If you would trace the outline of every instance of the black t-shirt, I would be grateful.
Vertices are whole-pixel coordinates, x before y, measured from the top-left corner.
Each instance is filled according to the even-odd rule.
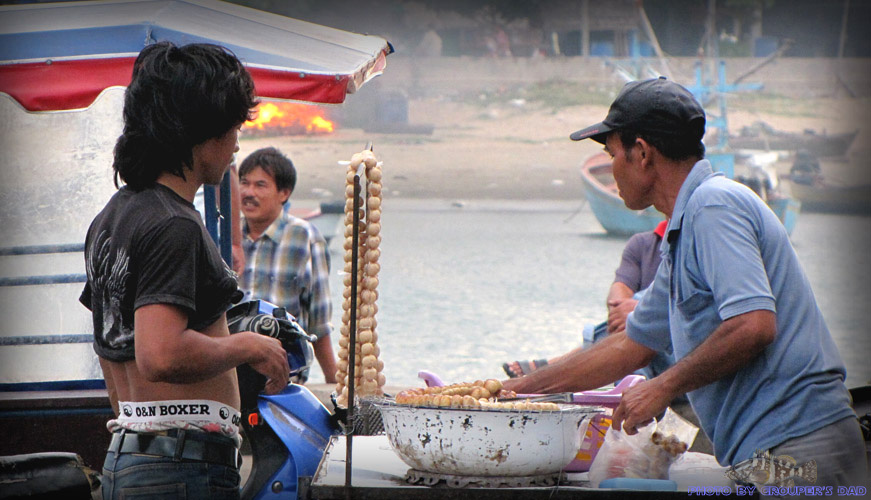
[[[134,311],[141,306],[152,304],[173,304],[188,312],[188,329],[201,330],[217,321],[238,296],[235,276],[221,258],[219,250],[209,236],[198,213],[193,205],[165,186],[157,184],[138,193],[124,187],[117,192],[93,221],[88,231],[85,244],[85,258],[87,281],[79,301],[92,311],[95,342],[94,347],[99,356],[112,361],[127,361],[135,358],[134,341]]]

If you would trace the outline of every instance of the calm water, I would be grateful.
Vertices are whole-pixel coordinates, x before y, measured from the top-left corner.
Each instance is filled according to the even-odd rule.
[[[433,371],[449,382],[504,376],[501,366],[504,361],[554,356],[579,345],[584,323],[597,323],[605,318],[604,300],[626,239],[607,236],[587,207],[576,213],[580,203],[495,201],[470,202],[459,208],[446,201],[386,200],[384,212],[379,308],[379,340],[389,385],[420,385],[416,372],[421,369]],[[848,387],[871,382],[871,341],[864,312],[871,303],[867,286],[871,279],[866,251],[871,235],[871,217],[802,213],[792,239],[848,370]],[[341,304],[341,281],[334,275],[333,288],[334,304]],[[333,262],[343,259],[340,239],[331,244]],[[340,311],[334,311],[334,324],[340,323]],[[322,381],[320,372],[313,379]]]
[[[576,214],[580,202],[484,201],[455,206],[446,200],[418,201],[388,199],[384,202],[379,321],[380,344],[390,385],[417,385],[420,368],[436,372],[449,382],[504,376],[500,366],[508,360],[550,357],[579,345],[584,323],[599,323],[605,316],[604,299],[626,239],[607,237],[587,207]],[[120,129],[121,90],[110,90],[87,113],[25,114],[9,99],[0,98],[0,167],[5,179],[0,185],[0,234],[3,247],[52,243],[81,243],[88,224],[112,193],[111,149]],[[871,341],[866,324],[871,276],[867,254],[871,237],[871,217],[803,213],[792,238],[848,369],[848,386],[871,382]],[[0,336],[90,333],[90,317],[77,300],[81,284],[63,285],[0,287]],[[67,380],[102,377],[91,346],[84,343],[50,346],[0,347],[0,382]],[[76,254],[0,257],[0,277],[84,273],[82,255]],[[333,274],[334,325],[340,321],[341,280]],[[334,241],[331,249],[335,269],[342,269],[341,240]],[[315,368],[312,381],[323,381],[323,375]],[[316,202],[295,201],[296,206],[317,206]]]
[[[583,324],[600,322],[605,316],[604,299],[626,239],[607,236],[587,207],[577,211],[581,203],[567,202],[468,201],[461,208],[443,200],[387,200],[384,206],[379,308],[379,340],[389,385],[419,385],[417,370],[431,370],[447,381],[463,381],[504,376],[500,365],[509,360],[549,357],[579,346]],[[865,312],[871,303],[867,286],[871,279],[867,255],[871,217],[803,213],[792,239],[827,321],[848,369],[848,387],[871,382],[871,344]],[[90,332],[89,317],[77,301],[80,285],[0,288],[1,336]],[[0,380],[17,382],[101,377],[90,345],[79,345],[0,347]],[[0,257],[2,276],[84,272],[80,253],[59,256]],[[341,280],[337,273],[331,275],[335,325],[340,324]],[[341,238],[330,245],[335,269],[341,269]],[[311,382],[323,382],[323,374],[315,367]]]

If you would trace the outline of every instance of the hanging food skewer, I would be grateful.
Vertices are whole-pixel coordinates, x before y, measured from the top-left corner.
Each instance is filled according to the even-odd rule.
[[[340,406],[348,407],[350,372],[354,374],[353,386],[355,395],[362,397],[382,396],[386,378],[383,372],[384,362],[379,359],[380,351],[377,342],[376,318],[380,264],[382,172],[380,164],[371,150],[365,150],[352,156],[346,175],[344,263],[344,281],[342,324],[340,330],[337,370],[337,401]],[[355,181],[360,173],[359,178],[361,183],[360,196],[357,204],[360,208],[355,212]],[[354,317],[355,343],[352,347],[350,337],[352,316]],[[349,366],[352,357],[355,361],[353,369]],[[356,250],[354,235],[357,231]],[[356,310],[352,313],[352,303]],[[355,353],[351,357],[351,348]]]

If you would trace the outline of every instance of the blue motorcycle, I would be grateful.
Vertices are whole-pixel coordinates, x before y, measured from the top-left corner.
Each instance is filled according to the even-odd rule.
[[[292,383],[276,396],[261,394],[267,378],[246,365],[240,365],[237,370],[240,385],[242,426],[245,439],[251,447],[252,465],[250,474],[242,489],[242,499],[303,498],[332,435],[342,432],[339,423],[342,412],[332,413],[304,386]],[[313,360],[313,351],[311,345],[315,338],[306,334],[294,318],[282,309],[260,299],[235,306],[228,311],[228,322],[231,332],[252,331],[279,339],[287,352],[292,381],[304,382]]]

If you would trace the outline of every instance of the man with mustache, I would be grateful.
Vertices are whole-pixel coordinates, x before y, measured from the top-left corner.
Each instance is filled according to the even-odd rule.
[[[245,300],[262,299],[285,309],[297,319],[306,332],[319,338],[314,345],[314,351],[327,383],[336,383],[336,363],[330,338],[331,301],[329,291],[329,258],[324,238],[313,225],[304,220],[285,213],[284,208],[296,185],[296,171],[290,159],[273,147],[258,149],[243,160],[239,168],[241,209],[245,219],[242,228],[245,267],[242,273],[240,287],[245,293]]]

